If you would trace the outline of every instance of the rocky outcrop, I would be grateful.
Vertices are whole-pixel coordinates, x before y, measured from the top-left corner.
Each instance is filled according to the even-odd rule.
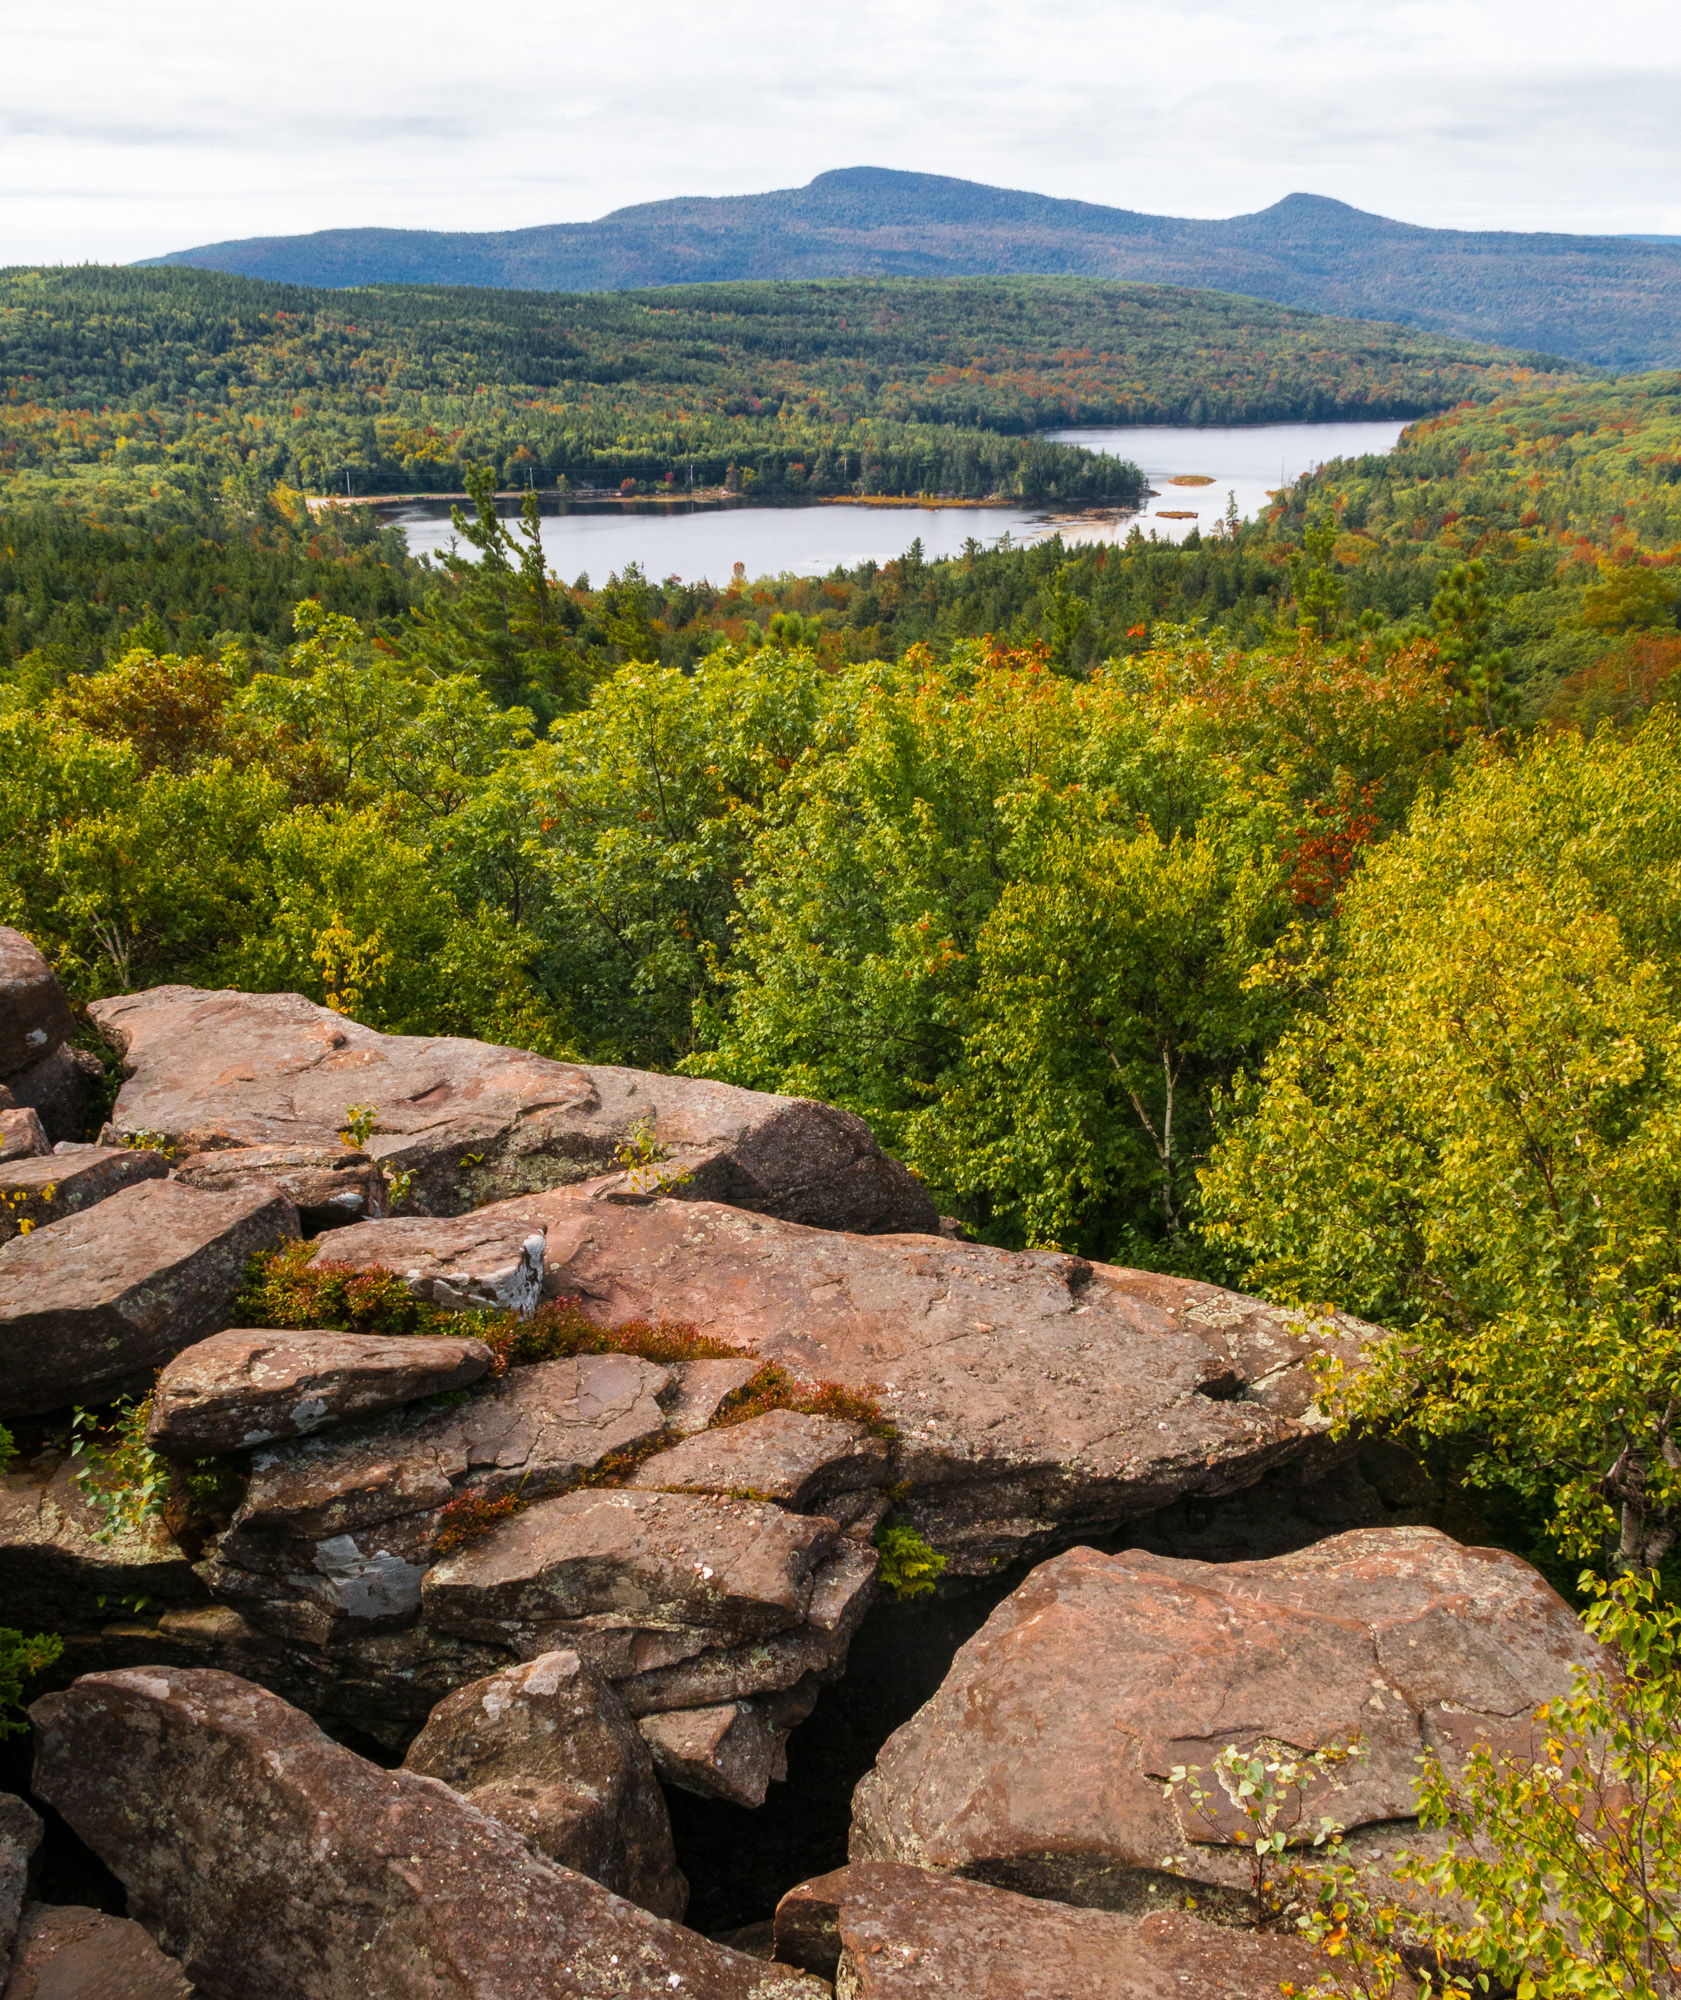
[[[662,1780],[679,1788],[749,1809],[763,1804],[769,1785],[787,1778],[787,1735],[812,1709],[821,1690],[821,1677],[810,1673],[793,1687],[766,1696],[699,1709],[666,1711],[643,1716],[638,1724]]]
[[[422,1587],[426,1618],[431,1627],[529,1656],[556,1647],[573,1648],[609,1680],[633,1715],[718,1704],[784,1687],[838,1666],[873,1588],[876,1554],[845,1542],[827,1517],[793,1515],[767,1504],[697,1495],[594,1489],[533,1506],[429,1571]]]
[[[556,1188],[619,1171],[626,1151],[650,1163],[630,1171],[625,1187],[681,1182],[686,1193],[825,1227],[881,1231],[938,1227],[933,1206],[915,1179],[882,1152],[861,1120],[830,1107],[699,1080],[555,1062],[529,1053],[470,1041],[380,1035],[294,994],[254,995],[165,987],[95,1003],[89,1015],[122,1056],[128,1076],[111,1117],[114,1133],[160,1132],[184,1155],[226,1147],[329,1146],[349,1126],[352,1105],[372,1106],[373,1124],[363,1147],[387,1172],[411,1175],[409,1206],[419,1214],[456,1215],[498,1198]]]
[[[9,1792],[0,1794],[0,1983],[3,1983],[29,1892],[34,1865],[43,1835],[42,1822],[23,1799]]]
[[[688,1888],[676,1864],[669,1817],[648,1748],[609,1686],[572,1651],[551,1652],[460,1688],[438,1705],[407,1753],[403,1768],[441,1781],[526,1838],[537,1851],[662,1917],[682,1919]]]
[[[891,1479],[886,1446],[860,1423],[778,1410],[739,1423],[700,1432],[645,1462],[629,1483],[634,1487],[679,1492],[749,1495],[801,1513],[835,1513],[837,1501],[886,1487]]]
[[[175,1163],[176,1179],[208,1192],[221,1193],[250,1186],[268,1186],[283,1192],[298,1209],[302,1229],[309,1235],[387,1216],[390,1190],[379,1164],[358,1149],[338,1143],[331,1146],[308,1144],[219,1148],[190,1154]]]
[[[307,1718],[263,1690],[227,1675],[146,1668],[93,1676],[35,1703],[35,1786],[125,1884],[134,1915],[162,1938],[194,1983],[226,2000],[421,2000],[669,2000],[674,1991],[701,2000],[818,2000],[824,1989],[808,1976],[732,1953],[637,1908],[585,1877],[536,1854],[523,1838],[432,1778],[381,1770],[331,1741]]]
[[[397,1272],[417,1296],[445,1310],[478,1310],[531,1315],[541,1299],[545,1232],[494,1213],[450,1219],[396,1218],[336,1233],[321,1246],[312,1262],[362,1272],[382,1267]]]
[[[0,1078],[6,1079],[49,1058],[72,1034],[74,1025],[65,993],[43,955],[21,932],[0,925]]]
[[[10,1983],[5,1988],[5,2000],[192,2000],[192,1991],[178,1962],[164,1954],[139,1923],[86,1907],[33,1904],[26,1912],[20,1929]]]
[[[1355,1859],[1415,1824],[1417,1757],[1433,1749],[1451,1766],[1474,1741],[1526,1755],[1535,1705],[1570,1689],[1573,1668],[1604,1666],[1605,1656],[1537,1571],[1503,1550],[1462,1547],[1430,1528],[1356,1531],[1273,1561],[1212,1564],[1078,1548],[1039,1567],[961,1650],[936,1697],[890,1739],[855,1792],[851,1855],[955,1872],[1086,1907],[1145,1909],[1152,1888],[1195,1886],[1199,1901],[1240,1897],[1249,1875],[1231,1829],[1163,1796],[1176,1765],[1208,1767],[1224,1745],[1286,1744],[1303,1753],[1364,1743],[1366,1753],[1303,1797],[1308,1819],[1327,1812],[1349,1830]]]
[[[0,1176],[0,1244],[77,1214],[142,1181],[164,1179],[169,1167],[159,1152],[139,1149],[68,1146],[11,1161]]]
[[[0,1107],[0,1166],[48,1154],[52,1145],[38,1114],[32,1107]],[[4,1227],[5,1217],[0,1214],[0,1227]]]
[[[446,1407],[413,1409],[256,1452],[244,1501],[203,1570],[215,1592],[268,1632],[321,1644],[413,1622],[421,1606],[420,1586],[444,1529],[444,1509],[457,1500],[535,1499],[571,1486],[610,1456],[661,1435],[664,1420],[658,1397],[671,1386],[671,1370],[630,1356],[607,1355],[549,1362],[515,1370]]]
[[[0,1383],[0,1418],[46,1413],[74,1402],[95,1404],[150,1387],[151,1372],[191,1343],[227,1324],[251,1254],[297,1236],[296,1212],[283,1196],[241,1193],[215,1196],[156,1178],[127,1187],[86,1209],[0,1246],[0,1331],[9,1359]]]
[[[978,1575],[1117,1526],[1191,1495],[1216,1496],[1251,1485],[1273,1466],[1328,1464],[1334,1457],[1306,1362],[1328,1345],[1353,1356],[1369,1330],[1344,1317],[1322,1324],[1213,1287],[1042,1252],[1013,1253],[931,1236],[871,1238],[813,1230],[709,1203],[660,1200],[632,1206],[548,1196],[501,1204],[484,1212],[546,1229],[545,1292],[574,1296],[606,1324],[641,1318],[681,1318],[807,1380],[830,1379],[874,1393],[900,1432],[893,1463],[906,1519],[947,1556],[953,1574]]]
[[[802,1885],[785,1896],[775,1916],[776,1958],[835,1979],[838,2000],[942,2000],[968,1994],[994,2000],[1160,2000],[1169,1995],[1194,1996],[1194,2000],[1275,2000],[1281,1989],[1307,1991],[1325,1965],[1292,1937],[1254,1935],[1208,1924],[1179,1911],[1130,1917],[1036,1900],[983,1884],[890,1864],[862,1863]]]
[[[175,1357],[164,1369],[154,1391],[146,1438],[154,1450],[180,1458],[226,1454],[308,1434],[468,1387],[491,1370],[491,1351],[479,1340],[440,1336],[392,1337],[319,1331],[229,1330],[199,1342]]]

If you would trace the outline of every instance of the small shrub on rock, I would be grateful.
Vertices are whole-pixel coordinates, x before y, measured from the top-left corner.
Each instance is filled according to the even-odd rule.
[[[880,1560],[878,1578],[882,1586],[902,1601],[933,1592],[939,1578],[946,1569],[946,1558],[935,1550],[916,1530],[905,1524],[883,1525],[877,1529],[874,1537]]]
[[[898,1430],[885,1416],[878,1401],[868,1394],[833,1382],[803,1383],[776,1363],[766,1363],[736,1392],[722,1400],[709,1428],[728,1427],[776,1410],[859,1423],[886,1443],[897,1440]],[[727,1355],[739,1355],[740,1349],[725,1349]]]

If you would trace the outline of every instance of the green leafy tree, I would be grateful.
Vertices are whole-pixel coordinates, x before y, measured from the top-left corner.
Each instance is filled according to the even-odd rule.
[[[1406,833],[1379,848],[1350,889],[1332,955],[1329,1003],[1279,1044],[1258,1087],[1240,1086],[1203,1194],[1214,1240],[1248,1257],[1251,1283],[1285,1300],[1336,1302],[1395,1328],[1366,1365],[1329,1383],[1342,1423],[1402,1425],[1420,1440],[1461,1440],[1472,1481],[1510,1484],[1542,1505],[1565,1549],[1639,1570],[1664,1560],[1681,1520],[1681,1046],[1681,724],[1660,710],[1631,738],[1538,740],[1514,761],[1487,754],[1443,798],[1417,806]]]

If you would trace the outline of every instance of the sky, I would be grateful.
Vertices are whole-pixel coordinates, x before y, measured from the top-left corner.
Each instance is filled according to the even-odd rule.
[[[493,230],[588,219],[639,201],[797,186],[826,169],[863,164],[938,173],[1158,213],[1219,217],[1261,209],[1293,190],[1323,194],[1408,221],[1442,226],[1681,233],[1681,4],[1672,0],[1285,0],[845,0],[621,0],[586,6],[567,0],[413,0],[377,7],[300,0],[282,8],[239,0],[76,0],[68,7],[0,1],[0,263],[129,260],[230,238],[359,225]]]

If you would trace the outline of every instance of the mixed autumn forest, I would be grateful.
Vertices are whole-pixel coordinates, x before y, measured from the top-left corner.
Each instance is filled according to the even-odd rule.
[[[1460,1495],[1471,1529],[1525,1551],[1569,1590],[1583,1569],[1673,1576],[1681,1506],[1681,588],[1681,375],[1625,375],[1216,294],[1064,279],[735,284],[582,297],[392,287],[327,294],[186,270],[0,274],[0,919],[34,938],[78,1002],[168,982],[300,993],[385,1031],[478,1038],[823,1099],[858,1113],[972,1237],[1213,1279],[1307,1309],[1331,1303],[1403,1333],[1359,1380],[1326,1384],[1346,1422],[1398,1429]],[[718,484],[783,499],[912,494],[1125,503],[1144,489],[1136,467],[1042,439],[1051,424],[1413,416],[1392,455],[1334,462],[1276,494],[1264,517],[1168,546],[1137,531],[1113,545],[1004,547],[722,586],[554,576],[537,539],[536,489]],[[467,490],[456,556],[421,564],[357,493]],[[494,496],[530,481],[523,520]]]

